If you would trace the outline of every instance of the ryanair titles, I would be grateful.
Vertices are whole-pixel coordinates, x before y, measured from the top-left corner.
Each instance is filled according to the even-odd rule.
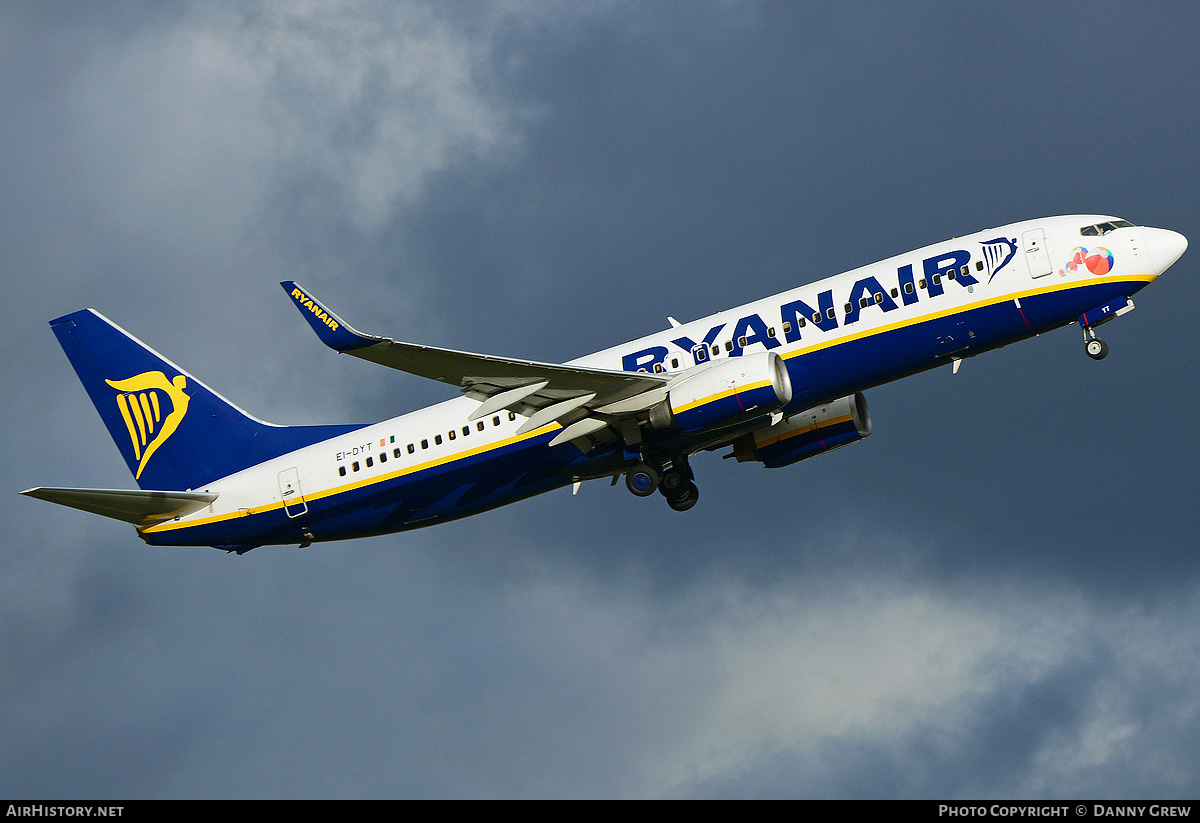
[[[944,294],[943,280],[952,280],[965,288],[978,285],[979,281],[969,272],[970,253],[965,250],[953,250],[923,260],[919,279],[911,263],[897,268],[896,286],[889,290],[874,276],[863,277],[852,284],[840,310],[842,326],[858,322],[862,310],[876,308],[886,313],[919,302],[922,290],[932,298]],[[801,340],[805,329],[810,325],[825,333],[839,327],[839,313],[831,288],[816,294],[815,306],[806,299],[795,300],[780,306],[780,321],[785,341],[791,343]],[[747,347],[757,343],[771,350],[783,345],[774,333],[774,326],[757,314],[751,314],[734,321],[726,350],[732,356],[740,356]],[[656,366],[661,366],[670,354],[668,346],[656,345],[622,356],[622,368],[626,371],[654,371]],[[689,353],[711,349],[727,324],[723,323],[711,328],[699,342],[683,335],[669,342]],[[698,360],[708,359],[708,351],[703,351]]]
[[[332,330],[336,331],[338,328],[338,322],[327,314],[319,305],[297,288],[293,288],[290,295],[305,309],[309,310],[319,320]]]

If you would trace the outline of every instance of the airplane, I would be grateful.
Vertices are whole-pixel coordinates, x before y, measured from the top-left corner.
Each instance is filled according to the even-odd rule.
[[[672,510],[687,511],[699,500],[690,458],[701,452],[730,449],[725,456],[771,468],[788,466],[861,440],[873,431],[865,390],[946,364],[956,372],[967,358],[1068,325],[1080,326],[1087,356],[1100,360],[1108,351],[1095,329],[1133,309],[1132,296],[1174,264],[1188,247],[1183,234],[1102,215],[1067,215],[1019,222],[934,244],[684,324],[671,317],[665,330],[562,364],[484,355],[405,342],[358,331],[295,281],[280,284],[322,342],[334,351],[451,385],[464,395],[375,424],[278,426],[255,419],[94,310],[84,308],[49,323],[139,486],[139,490],[36,487],[20,493],[130,523],[151,546],[209,546],[240,554],[263,545],[300,545],[400,532],[473,515],[557,488],[624,476],[628,490],[641,498],[660,493]]]

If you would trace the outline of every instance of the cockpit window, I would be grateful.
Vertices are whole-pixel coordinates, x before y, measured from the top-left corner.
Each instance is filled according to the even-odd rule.
[[[1079,230],[1082,236],[1098,236],[1106,234],[1119,228],[1132,227],[1132,223],[1122,220],[1116,220],[1095,225],[1083,227]]]

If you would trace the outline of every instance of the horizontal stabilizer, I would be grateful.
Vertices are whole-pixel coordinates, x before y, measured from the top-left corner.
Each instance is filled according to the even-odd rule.
[[[24,491],[20,494],[138,525],[147,525],[185,515],[206,507],[218,498],[212,493],[169,491],[37,487]]]

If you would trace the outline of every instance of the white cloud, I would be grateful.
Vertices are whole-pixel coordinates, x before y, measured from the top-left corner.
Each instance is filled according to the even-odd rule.
[[[823,579],[782,579],[772,588],[729,581],[692,589],[668,605],[662,594],[558,580],[536,583],[510,593],[505,614],[526,626],[538,626],[538,660],[529,684],[555,680],[565,671],[589,671],[591,694],[607,694],[570,722],[606,743],[604,756],[628,759],[618,786],[577,786],[581,793],[669,796],[737,785],[741,777],[770,763],[785,773],[797,763],[820,763],[828,745],[860,746],[901,764],[919,790],[952,792],[954,787],[923,769],[949,762],[964,771],[962,789],[1044,796],[1102,791],[1096,776],[1127,769],[1146,754],[1178,752],[1170,729],[1146,716],[1145,696],[1195,678],[1197,666],[1180,647],[1196,640],[1193,630],[1164,646],[1146,641],[1195,624],[1195,606],[1175,601],[1149,620],[1067,592],[1024,582],[959,586],[887,576],[849,575]],[[1018,752],[1012,773],[985,774],[989,746],[982,737],[1004,732],[1006,724],[1029,725],[1031,757]],[[1041,738],[1039,706],[1022,703],[1045,688],[1072,706],[1069,718],[1049,716]],[[1181,730],[1195,729],[1197,703],[1181,693],[1169,702]],[[1185,791],[1190,780],[1178,766],[1145,776],[1147,783]],[[813,776],[795,773],[795,792],[813,792]],[[853,769],[844,764],[826,779],[846,780]],[[1090,674],[1086,681],[1058,680],[1076,670]],[[548,713],[547,724],[567,722]]]
[[[507,150],[515,139],[508,113],[481,84],[491,44],[486,34],[468,38],[422,4],[286,3],[266,6],[193,4],[182,17],[144,26],[129,38],[97,45],[72,91],[79,165],[95,205],[109,202],[108,216],[131,231],[145,228],[147,214],[159,214],[162,224],[223,225],[223,236],[246,228],[290,178],[316,174],[336,192],[337,204],[360,228],[378,228],[399,205],[418,197],[427,176],[463,157]]]

